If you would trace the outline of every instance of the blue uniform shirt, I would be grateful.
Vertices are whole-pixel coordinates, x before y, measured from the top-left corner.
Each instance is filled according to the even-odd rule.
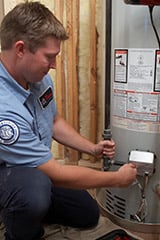
[[[0,161],[5,162],[7,166],[23,165],[32,167],[36,167],[46,162],[52,158],[52,154],[50,150],[51,146],[53,130],[53,120],[57,113],[56,106],[54,99],[53,92],[53,85],[50,77],[47,75],[43,78],[41,82],[30,84],[30,89],[26,90],[15,81],[12,77],[0,62]]]

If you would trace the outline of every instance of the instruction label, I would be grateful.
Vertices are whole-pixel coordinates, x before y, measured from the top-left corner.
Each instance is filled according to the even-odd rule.
[[[136,131],[151,132],[160,132],[160,118],[159,120],[160,111],[160,51],[153,49],[115,49],[114,63],[114,70],[113,97],[113,120],[112,118],[113,125],[124,128]]]

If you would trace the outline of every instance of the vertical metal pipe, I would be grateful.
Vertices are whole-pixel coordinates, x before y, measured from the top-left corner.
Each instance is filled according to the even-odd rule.
[[[110,99],[111,93],[110,95],[111,87],[111,31],[112,13],[112,0],[107,0],[106,3],[106,28],[105,53],[105,106],[105,121],[104,119],[105,125],[105,129],[109,128],[110,126]]]

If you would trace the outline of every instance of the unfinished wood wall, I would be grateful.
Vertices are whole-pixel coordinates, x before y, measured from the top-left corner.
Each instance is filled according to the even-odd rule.
[[[99,90],[103,80],[102,77],[102,68],[98,73],[99,65],[103,65],[103,54],[98,49],[102,49],[102,40],[100,36],[104,24],[104,20],[98,16],[103,16],[103,12],[104,6],[103,1],[89,0],[69,0],[65,1],[61,0],[62,1],[55,1],[55,14],[66,27],[70,39],[64,44],[62,54],[58,57],[57,62],[56,87],[57,85],[57,104],[61,114],[65,117],[74,128],[93,142],[97,142],[101,137],[101,131],[99,135],[99,120],[101,116],[101,122],[100,131],[103,130],[102,122],[103,110],[103,92],[102,94],[103,88],[101,89],[99,95]],[[77,152],[68,148],[58,145],[58,158],[65,159],[66,163],[73,164],[78,164],[79,160],[84,161],[88,161],[92,163],[96,163],[96,159],[85,154],[80,154]],[[55,150],[53,144],[53,152]],[[101,45],[101,48],[97,47]],[[99,24],[99,30],[98,27],[98,22]]]
[[[94,142],[100,140],[103,129],[104,97],[103,93],[104,85],[104,48],[105,50],[104,41],[104,18],[105,0],[98,1],[94,0],[44,0],[39,2],[41,2],[49,8],[65,26],[69,36],[69,38],[62,46],[61,53],[57,58],[57,67],[56,72],[52,71],[50,73],[54,81],[56,92],[56,100],[59,113],[80,133]],[[77,164],[82,160],[93,163],[97,161],[92,157],[85,154],[81,154],[75,151],[54,142],[52,143],[52,150],[56,159],[61,159],[70,164]],[[3,12],[6,13],[19,2],[23,2],[20,0],[7,0],[9,1],[0,0],[1,6],[3,6]]]
[[[57,82],[57,104],[61,112],[60,112],[75,129],[80,132],[80,122],[79,118],[80,108],[79,100],[80,82],[79,84],[80,78],[79,62],[80,50],[80,10],[81,12],[80,6],[81,0],[69,0],[65,1],[55,1],[55,14],[66,26],[67,31],[69,36],[69,40],[64,44],[63,49],[63,54],[57,58],[57,72],[56,76]],[[88,73],[85,78],[88,83],[88,91],[90,98],[89,104],[90,106],[89,115],[86,116],[86,121],[89,121],[90,126],[89,137],[95,143],[97,139],[97,87],[96,66],[97,60],[96,41],[96,24],[95,20],[96,10],[96,0],[92,0],[88,2],[88,9],[90,9],[90,12],[88,12],[88,22],[85,24],[88,25],[89,30],[88,35],[93,37],[89,37],[89,58]],[[81,157],[77,151],[70,149],[66,147],[59,146],[59,158],[65,158],[68,163],[73,164],[77,164]],[[91,156],[90,158],[91,161],[95,161]],[[66,68],[63,62],[65,58]],[[64,15],[64,8],[66,12]],[[82,100],[85,101],[85,98]]]

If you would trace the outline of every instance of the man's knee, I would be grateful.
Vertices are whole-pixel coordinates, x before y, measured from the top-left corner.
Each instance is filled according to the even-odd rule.
[[[86,210],[86,215],[83,220],[84,227],[92,227],[97,225],[98,223],[99,218],[100,214],[99,206],[98,205],[96,201],[97,200],[92,199],[91,201],[90,199],[90,204],[89,204],[87,209]]]
[[[27,183],[25,183],[24,182],[23,187],[21,190],[17,195],[18,202],[21,203],[22,203],[24,209],[26,209],[28,214],[31,214],[32,216],[39,217],[44,216],[48,210],[49,207],[51,203],[51,183],[49,178],[43,173],[39,171],[36,171],[36,173],[32,174],[32,178],[31,180],[29,176]]]
[[[52,184],[49,178],[42,172],[34,168],[33,168],[22,167],[12,168],[10,173],[10,177],[8,180],[7,185],[8,192],[4,197],[4,205],[2,202],[3,209],[5,209],[4,212],[9,211],[12,209],[12,212],[23,212],[29,216],[31,215],[36,217],[43,215],[48,209],[50,204],[51,198],[50,199],[51,194],[51,190]],[[7,201],[7,205],[6,207],[6,203]]]

